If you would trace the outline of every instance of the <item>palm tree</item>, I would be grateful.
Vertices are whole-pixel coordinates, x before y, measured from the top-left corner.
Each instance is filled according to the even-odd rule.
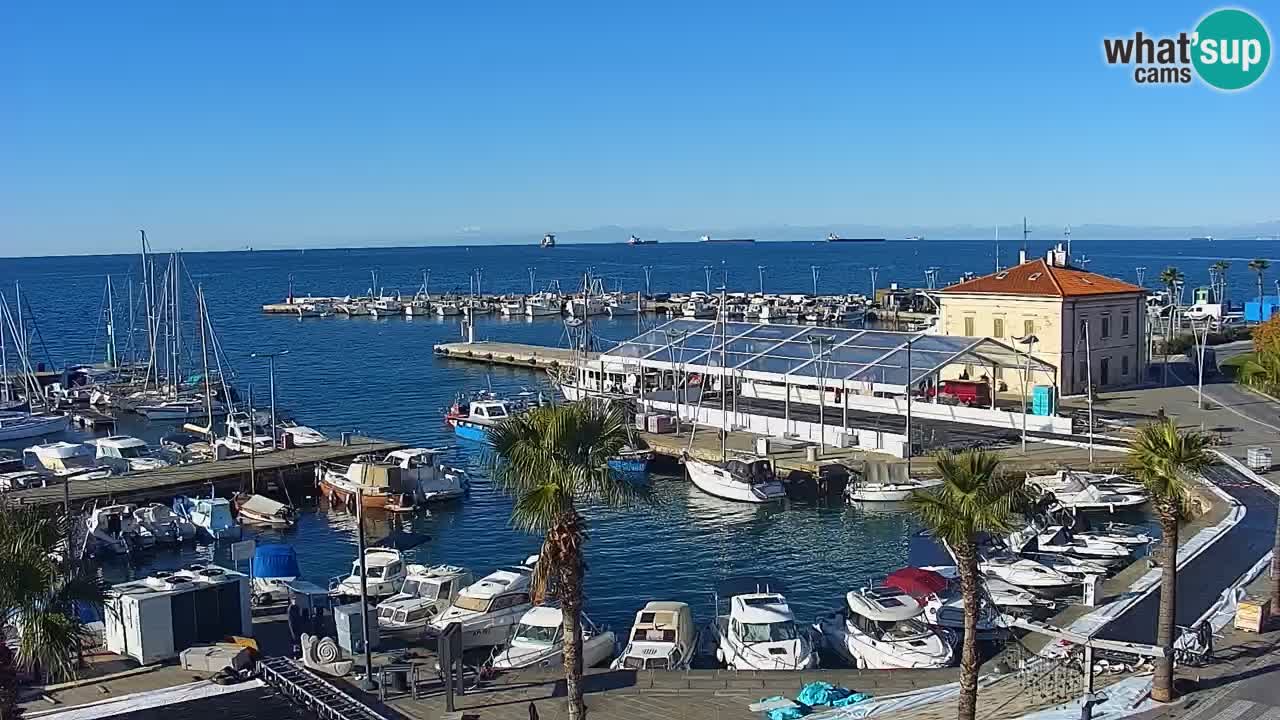
[[[1264,273],[1270,266],[1270,261],[1260,258],[1251,260],[1248,264],[1248,268],[1256,273],[1257,277],[1258,299],[1260,304],[1259,313],[1261,313],[1261,303],[1263,295]]]
[[[938,488],[913,494],[909,501],[911,508],[923,525],[948,547],[956,559],[964,606],[964,636],[962,645],[958,720],[974,720],[977,703],[979,660],[977,642],[977,627],[979,611],[978,562],[977,537],[980,533],[1005,534],[1016,528],[1015,513],[1025,504],[1024,480],[1011,474],[999,474],[1000,455],[976,449],[955,454],[944,450],[934,456],[943,481]]]
[[[515,528],[544,536],[534,575],[533,592],[535,603],[549,594],[557,598],[562,609],[565,644],[563,655],[570,719],[578,720],[585,717],[582,685],[583,665],[580,623],[585,569],[583,547],[587,539],[587,522],[579,513],[579,506],[587,501],[619,506],[637,495],[637,489],[608,469],[607,460],[625,448],[629,438],[621,409],[606,410],[584,403],[537,408],[507,420],[489,432],[493,447],[490,465],[495,482],[516,499],[510,521]]]
[[[1168,354],[1169,344],[1172,338],[1178,299],[1176,295],[1177,287],[1184,282],[1185,275],[1174,266],[1168,266],[1161,271],[1159,277],[1160,281],[1167,291],[1170,303],[1169,307],[1168,330],[1164,338],[1163,346],[1164,350],[1164,385],[1168,385],[1168,375],[1169,369]]]
[[[81,642],[89,635],[76,610],[77,605],[103,606],[105,583],[93,570],[82,565],[63,562],[60,558],[66,557],[67,521],[62,515],[46,515],[33,507],[0,509],[0,578],[0,616],[12,623],[19,636],[16,661],[18,667],[30,671],[41,671],[52,679],[74,678]]]
[[[1215,284],[1214,291],[1216,303],[1225,303],[1226,287],[1226,274],[1230,267],[1231,263],[1225,260],[1217,260],[1210,266],[1215,276]]]
[[[1257,388],[1265,393],[1273,393],[1280,389],[1280,354],[1273,352],[1257,352],[1237,369],[1237,380],[1246,385]]]
[[[1185,515],[1188,488],[1185,478],[1189,473],[1197,473],[1213,462],[1207,435],[1192,431],[1180,432],[1172,419],[1167,418],[1147,425],[1141,429],[1129,448],[1127,462],[1128,468],[1143,485],[1149,494],[1162,531],[1163,556],[1160,563],[1162,572],[1156,644],[1165,650],[1165,656],[1157,659],[1152,694],[1153,700],[1167,702],[1174,700],[1172,652],[1175,628],[1177,579],[1177,552],[1179,541],[1179,522]]]

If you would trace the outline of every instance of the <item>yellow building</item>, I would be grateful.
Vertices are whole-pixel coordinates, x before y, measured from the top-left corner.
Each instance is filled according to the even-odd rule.
[[[1112,389],[1139,384],[1146,365],[1146,327],[1145,290],[1123,281],[1071,267],[1066,252],[1058,248],[1050,251],[1045,259],[1035,259],[989,275],[968,280],[941,290],[939,328],[943,335],[991,337],[1024,351],[1031,347],[1033,356],[1058,368],[1057,373],[1032,372],[1031,384],[1055,385],[1062,395],[1081,394],[1087,391],[1089,374],[1085,356],[1091,361],[1092,383],[1100,389]],[[1003,380],[1011,392],[1021,392],[1021,377],[1005,368]],[[1033,344],[1018,341],[1029,336],[1036,338]]]

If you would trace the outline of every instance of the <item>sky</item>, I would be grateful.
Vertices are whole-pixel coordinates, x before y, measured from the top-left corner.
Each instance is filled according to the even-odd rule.
[[[1274,68],[1252,89],[1227,95],[1202,85],[1139,87],[1128,70],[1103,63],[1102,37],[1189,31],[1214,4],[1178,2],[976,3],[723,2],[566,3],[280,2],[27,2],[10,3],[0,20],[0,257],[134,250],[139,227],[160,247],[203,249],[435,242],[615,225],[694,229],[795,224],[857,223],[916,226],[1012,223],[1024,215],[1065,222],[1171,226],[1272,221],[1280,217],[1280,78]],[[1280,8],[1252,7],[1277,36]]]

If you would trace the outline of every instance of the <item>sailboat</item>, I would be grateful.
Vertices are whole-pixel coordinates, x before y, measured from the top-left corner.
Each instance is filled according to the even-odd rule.
[[[728,500],[752,503],[766,503],[786,498],[785,487],[778,479],[769,458],[757,456],[731,459],[727,458],[727,428],[720,429],[721,457],[718,463],[710,462],[693,457],[687,449],[681,454],[691,482],[705,493]],[[729,377],[722,373],[720,393],[720,416],[722,425],[727,417],[726,399]],[[722,338],[727,337],[726,314],[721,311],[720,318]],[[725,347],[721,342],[721,368],[725,368]],[[725,308],[723,289],[720,307]]]
[[[16,324],[6,299],[0,296],[0,377],[0,407],[14,407],[15,401],[11,393],[7,346],[5,342],[5,325],[9,328],[20,365],[19,371],[26,393],[25,408],[0,411],[0,441],[17,440],[50,435],[62,432],[68,428],[70,419],[67,415],[51,412],[31,412],[32,402],[44,406],[46,402],[29,359],[26,335],[26,326],[22,316],[22,302],[20,294],[16,300],[19,316]]]

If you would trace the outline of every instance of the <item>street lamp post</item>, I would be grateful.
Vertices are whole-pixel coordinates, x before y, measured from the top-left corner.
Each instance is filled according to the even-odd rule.
[[[273,353],[263,353],[257,352],[251,354],[250,358],[267,358],[269,362],[269,386],[271,417],[272,448],[277,450],[277,434],[276,397],[274,385],[274,366],[276,357],[288,355],[290,351],[287,349]]]
[[[529,274],[530,286],[530,293],[531,295],[535,293],[535,268],[529,267],[527,269]]]
[[[758,265],[757,268],[758,272],[759,286],[759,291],[762,296],[764,293],[764,273],[766,266],[762,265]]]
[[[1091,349],[1088,319],[1082,321],[1083,329],[1083,340],[1085,347],[1086,371],[1086,385],[1088,416],[1089,460],[1092,465],[1094,461],[1094,396],[1092,378]]]
[[[1039,340],[1033,333],[1020,338],[1014,338],[1016,342],[1027,346],[1026,355],[1026,364],[1022,379],[1022,428],[1021,447],[1024,455],[1027,450],[1027,403],[1032,355],[1034,344]]]
[[[815,357],[815,362],[817,366],[819,386],[818,390],[819,406],[820,441],[818,452],[819,459],[823,456],[825,447],[825,379],[823,371],[823,345],[827,344],[828,350],[834,341],[834,336],[813,336],[809,338],[811,350],[816,346],[817,350]]]
[[[707,264],[704,268],[705,281],[706,293],[709,297],[711,289],[711,274],[712,268]]]
[[[1199,410],[1204,408],[1203,395],[1203,386],[1204,364],[1209,326],[1209,320],[1207,317],[1203,322],[1203,326],[1200,332],[1196,332],[1196,324],[1194,319],[1190,320],[1193,337],[1196,341],[1197,347],[1197,401]]]
[[[813,282],[813,295],[816,297],[818,294],[818,284],[819,272],[820,268],[816,265],[811,265],[811,270]]]
[[[651,272],[654,266],[646,265],[642,267],[645,277],[645,295],[652,298],[651,287]]]

